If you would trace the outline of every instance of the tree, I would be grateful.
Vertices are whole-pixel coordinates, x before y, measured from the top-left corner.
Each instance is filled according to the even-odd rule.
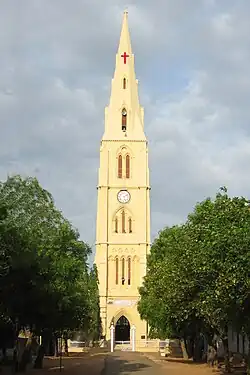
[[[101,320],[100,313],[99,296],[99,292],[98,283],[99,285],[98,277],[98,273],[96,265],[94,263],[93,267],[90,272],[89,279],[89,304],[90,318],[88,328],[88,335],[90,339],[94,342],[100,339],[102,333]]]
[[[87,260],[90,250],[89,246],[79,239],[79,234],[55,207],[51,194],[42,188],[36,179],[29,178],[23,179],[19,176],[8,177],[6,182],[0,184],[0,275],[1,305],[4,313],[13,324],[18,320],[18,329],[22,326],[29,326],[34,334],[42,335],[42,343],[36,363],[36,367],[41,367],[43,356],[50,341],[63,332],[81,327],[86,327],[92,313],[88,307],[95,305],[89,303],[89,278]]]
[[[164,338],[178,337],[184,339],[185,348],[189,357],[200,358],[201,353],[196,350],[201,330],[205,331],[205,327],[202,321],[197,316],[196,306],[194,302],[197,288],[196,281],[192,276],[194,272],[191,266],[192,253],[187,229],[184,225],[167,228],[160,232],[159,238],[153,244],[148,260],[147,274],[143,285],[140,290],[141,298],[138,307],[141,317],[147,320],[150,326],[150,336]]]
[[[173,335],[185,337],[187,333],[204,333],[210,342],[215,333],[222,338],[225,350],[225,364],[229,370],[228,345],[228,327],[232,326],[249,334],[249,299],[250,233],[250,213],[247,200],[243,197],[230,198],[223,187],[214,200],[209,198],[196,205],[193,213],[189,215],[186,223],[180,227],[167,228],[161,232],[159,237],[153,244],[151,253],[148,259],[148,272],[141,290],[141,300],[139,304],[139,310],[142,317],[147,320],[156,333],[165,336]],[[241,324],[238,323],[241,316]]]
[[[242,330],[238,323],[238,316],[240,307],[249,294],[249,290],[250,242],[250,213],[247,200],[243,197],[238,197],[230,198],[227,193],[223,188],[214,201],[208,199],[196,206],[194,213],[189,216],[188,223],[190,232],[193,237],[193,241],[197,243],[197,247],[198,251],[193,253],[193,266],[199,273],[199,279],[202,286],[197,301],[197,307],[200,315],[213,329],[217,331],[223,342],[225,350],[225,357],[226,367],[229,367],[228,359],[228,327],[232,326]]]

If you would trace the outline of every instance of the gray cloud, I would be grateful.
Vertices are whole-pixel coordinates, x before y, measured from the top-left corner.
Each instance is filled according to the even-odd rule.
[[[250,187],[248,168],[250,164],[250,111],[248,102],[250,95],[250,28],[248,17],[250,6],[247,1],[217,0],[193,0],[157,1],[157,6],[150,0],[125,1],[108,0],[103,8],[98,1],[76,0],[72,3],[65,0],[42,0],[19,2],[4,0],[1,5],[0,24],[0,178],[4,179],[8,173],[20,173],[26,175],[36,175],[44,186],[52,192],[58,206],[80,231],[81,237],[92,245],[95,239],[96,190],[99,155],[99,144],[104,128],[104,106],[108,103],[123,10],[128,6],[133,47],[136,57],[136,70],[140,83],[140,96],[145,109],[145,129],[149,139],[152,194],[152,237],[164,226],[183,221],[197,201],[215,193],[219,186],[227,185],[231,194],[248,194]]]

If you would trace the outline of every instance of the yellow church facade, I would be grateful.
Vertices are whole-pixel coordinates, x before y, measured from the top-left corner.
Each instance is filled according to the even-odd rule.
[[[125,11],[116,61],[115,71],[112,81],[110,101],[105,110],[105,127],[100,148],[100,163],[98,181],[97,221],[96,226],[96,249],[95,262],[98,267],[100,304],[103,334],[108,342],[110,338],[110,328],[113,323],[115,330],[115,342],[131,342],[131,326],[135,327],[137,341],[147,341],[147,323],[141,320],[137,308],[139,293],[138,289],[141,285],[146,272],[146,259],[150,249],[150,194],[148,156],[148,143],[144,131],[144,111],[140,105],[138,93],[138,81],[135,75],[134,62],[128,26],[128,15]]]

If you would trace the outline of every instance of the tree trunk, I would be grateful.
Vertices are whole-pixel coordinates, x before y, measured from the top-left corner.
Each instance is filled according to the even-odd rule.
[[[224,359],[225,371],[228,373],[232,372],[231,371],[229,357],[229,352],[228,341],[228,337],[226,337],[222,339],[224,350]]]
[[[197,362],[200,362],[202,359],[204,345],[204,341],[202,336],[199,334],[198,333],[194,341],[194,347],[193,360]]]
[[[65,355],[68,356],[69,355],[68,350],[68,341],[67,337],[64,337],[64,347]]]
[[[58,338],[56,334],[55,339],[55,351],[54,355],[55,357],[59,357],[59,351]]]
[[[34,365],[34,369],[42,369],[43,367],[43,361],[45,353],[45,349],[43,345],[44,344],[41,344],[38,350],[38,352]]]
[[[54,333],[52,336],[50,343],[49,355],[57,357],[59,356],[58,349],[58,339],[56,334]]]
[[[1,350],[2,350],[3,362],[4,364],[6,362],[7,358],[7,351],[6,347],[2,347]]]
[[[248,348],[247,363],[247,375],[250,375],[250,335],[246,336],[248,337]]]
[[[48,332],[43,332],[41,338],[41,344],[38,350],[38,353],[34,364],[34,368],[37,369],[42,369],[43,367],[43,361],[46,351],[48,348],[51,336]]]
[[[209,365],[209,366],[213,367],[215,362],[217,361],[215,360],[218,360],[217,352],[217,348],[216,345],[208,345],[207,354],[207,362]]]
[[[189,337],[189,339],[187,341],[187,347],[188,357],[190,358],[194,358],[194,337]]]
[[[13,326],[14,332],[14,342],[13,359],[13,371],[16,372],[18,371],[19,364],[18,361],[18,356],[19,352],[18,345],[18,339],[20,327],[18,321],[18,319],[16,319],[15,322],[15,326]]]
[[[31,347],[32,341],[32,337],[33,336],[29,337],[27,341],[23,352],[22,355],[19,365],[19,371],[21,372],[25,372],[28,364],[31,362],[31,351],[32,345]]]
[[[185,339],[181,339],[181,347],[183,355],[183,358],[186,360],[188,360],[188,354],[187,352]]]
[[[13,353],[13,357],[12,372],[14,373],[18,372],[18,351],[17,347],[14,347]]]

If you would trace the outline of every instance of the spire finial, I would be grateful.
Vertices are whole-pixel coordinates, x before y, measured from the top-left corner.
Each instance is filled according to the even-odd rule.
[[[124,11],[124,15],[123,20],[121,33],[119,47],[119,54],[123,53],[124,51],[131,54],[132,52],[130,38],[128,26],[128,11],[126,8]]]
[[[140,105],[138,94],[138,82],[136,78],[134,66],[134,56],[132,51],[128,23],[128,14],[127,10],[124,10],[119,46],[116,56],[116,65],[112,85],[109,105],[106,109],[105,132],[103,139],[108,140],[114,139],[121,140],[137,139],[146,140],[143,128],[144,117],[142,108]],[[134,114],[127,118],[126,113]]]

